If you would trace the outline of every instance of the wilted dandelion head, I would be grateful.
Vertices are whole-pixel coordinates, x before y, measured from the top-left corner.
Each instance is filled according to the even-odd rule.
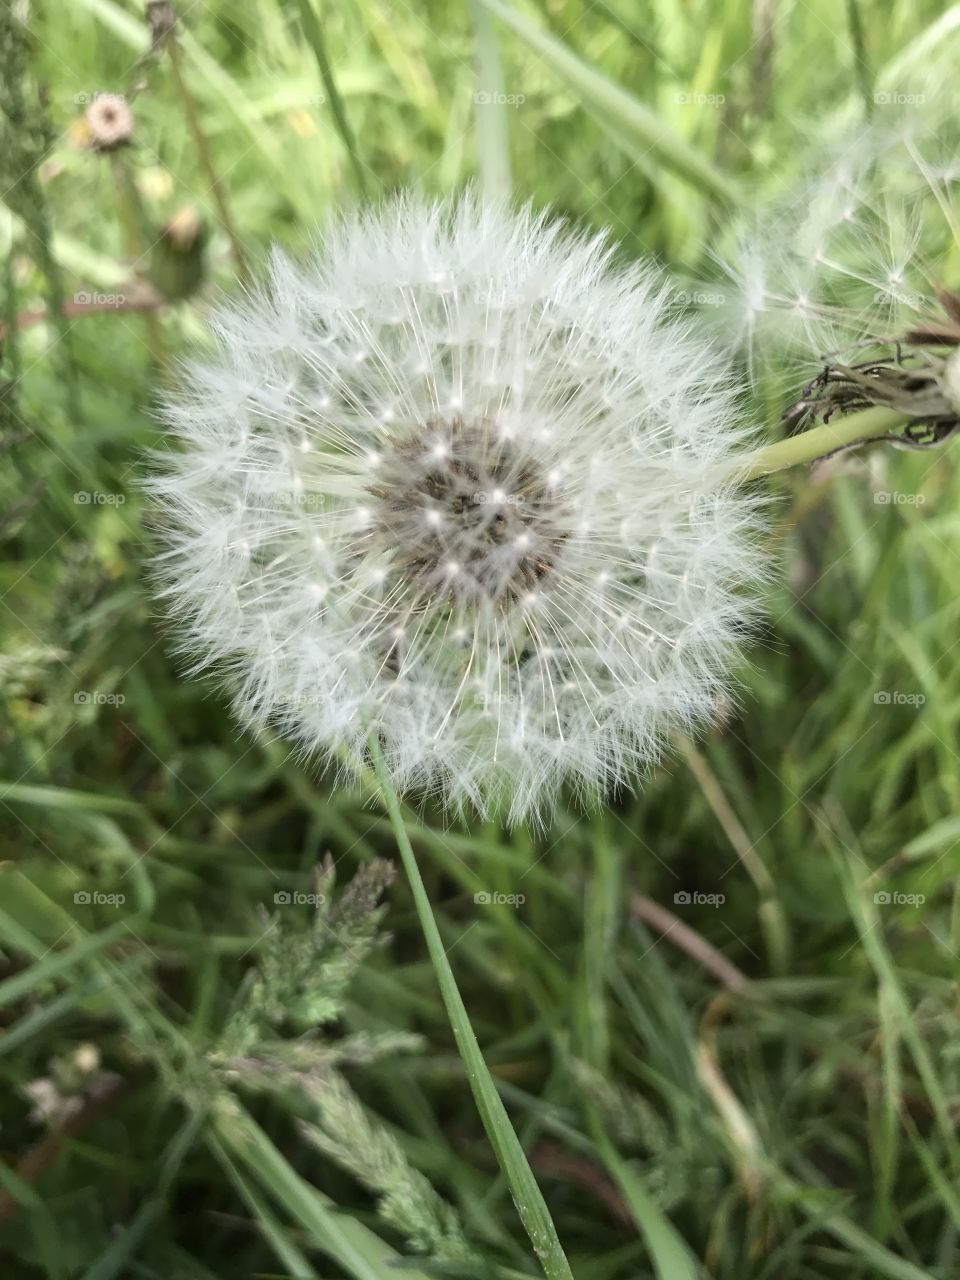
[[[716,252],[725,280],[701,295],[721,305],[707,309],[718,330],[748,358],[754,382],[768,389],[778,380],[793,392],[789,417],[794,424],[878,405],[900,413],[909,426],[894,437],[901,443],[934,444],[960,428],[960,222],[955,211],[960,180],[955,127],[932,128],[930,119],[922,115],[872,127],[842,141],[831,156],[815,161],[805,179],[784,197],[755,208],[748,223],[739,224],[736,242]]]
[[[940,287],[959,288],[960,223],[955,212],[960,181],[956,128],[937,125],[923,114],[909,115],[844,136],[826,155],[816,154],[802,179],[782,197],[756,207],[749,218],[735,225],[733,242],[715,250],[724,280],[710,286],[720,305],[704,308],[720,334],[748,352],[753,363],[792,382],[821,363],[825,355],[900,339],[918,326],[945,318],[936,296]]]
[[[352,215],[329,228],[313,257],[298,265],[275,253],[268,285],[215,317],[216,358],[194,365],[165,419],[182,442],[155,482],[165,532],[160,574],[198,669],[216,665],[235,681],[238,710],[257,721],[271,721],[304,745],[357,768],[375,732],[397,787],[430,789],[455,808],[504,809],[513,821],[541,808],[567,779],[589,794],[626,779],[654,758],[665,731],[709,717],[748,611],[742,589],[758,577],[753,508],[726,480],[741,437],[733,400],[711,353],[689,328],[667,318],[667,291],[637,267],[618,267],[604,239],[580,236],[531,213],[492,208],[470,199],[437,205],[402,198],[378,213]]]

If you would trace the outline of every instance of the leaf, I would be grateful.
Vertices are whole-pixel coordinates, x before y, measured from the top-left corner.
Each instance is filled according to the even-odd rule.
[[[708,159],[692,147],[648,107],[576,55],[550,34],[542,30],[501,0],[480,1],[546,60],[562,78],[614,140],[636,160],[647,162],[653,157],[706,194],[733,204],[742,200],[737,186]]]

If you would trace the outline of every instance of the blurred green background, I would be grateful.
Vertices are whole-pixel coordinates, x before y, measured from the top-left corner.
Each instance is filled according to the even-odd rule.
[[[83,0],[68,4],[16,2],[0,15],[0,240],[4,259],[0,404],[0,1271],[11,1279],[248,1277],[536,1276],[537,1267],[474,1109],[403,880],[388,888],[389,827],[371,797],[340,790],[285,743],[235,727],[214,684],[185,678],[144,572],[151,538],[137,479],[160,435],[151,406],[182,352],[204,341],[204,313],[244,269],[256,274],[272,241],[302,250],[330,210],[403,186],[448,193],[475,178],[477,142],[507,132],[515,195],[613,233],[627,253],[697,277],[732,216],[723,201],[677,170],[677,148],[650,144],[654,118],[756,201],[784,190],[824,139],[886,110],[881,84],[945,101],[960,45],[960,10],[902,0],[498,3],[495,22],[479,4],[221,0],[170,7]],[[409,810],[409,824],[462,993],[579,1280],[952,1278],[960,1268],[958,963],[960,959],[957,473],[950,448],[927,456],[884,451],[774,481],[768,538],[774,572],[764,628],[744,659],[742,699],[702,744],[682,743],[637,792],[592,815],[563,810],[545,834],[451,825],[429,807]],[[134,118],[126,145],[99,150],[88,109],[104,94],[122,94]],[[503,60],[501,81],[490,80],[489,30]],[[775,437],[782,403],[769,404],[762,427]]]

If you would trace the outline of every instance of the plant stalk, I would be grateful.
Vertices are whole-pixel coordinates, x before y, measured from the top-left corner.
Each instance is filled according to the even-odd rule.
[[[336,129],[346,149],[360,196],[365,198],[367,194],[367,183],[365,169],[355,137],[348,120],[345,107],[331,67],[321,22],[313,7],[313,0],[299,0],[299,8],[302,26],[317,63]]]
[[[741,482],[759,478],[794,466],[811,463],[837,450],[888,436],[904,426],[906,419],[902,412],[881,407],[872,407],[757,449],[741,457],[731,471],[730,477]]]
[[[388,776],[379,741],[374,733],[370,735],[370,748],[374,770],[413,895],[417,912],[457,1046],[485,1129],[510,1189],[518,1213],[538,1259],[548,1280],[574,1280],[547,1206],[485,1062],[456,983],[404,823],[397,794]]]
[[[479,0],[468,0],[475,31],[475,46],[474,53],[476,68],[475,115],[478,162],[482,187],[486,197],[494,201],[508,199],[512,188],[506,113],[506,97],[501,60],[491,15]]]
[[[182,103],[200,164],[206,176],[210,192],[215,204],[222,227],[229,241],[238,277],[242,280],[248,279],[250,274],[242,242],[231,213],[224,188],[217,171],[208,140],[202,126],[196,103],[183,71],[181,50],[175,31],[171,31],[166,41],[170,66],[176,88]]]

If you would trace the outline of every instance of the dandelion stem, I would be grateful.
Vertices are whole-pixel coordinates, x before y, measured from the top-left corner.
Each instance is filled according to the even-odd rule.
[[[813,462],[839,449],[885,437],[903,427],[906,420],[902,412],[881,407],[871,407],[755,450],[741,458],[731,472],[731,477],[743,481],[759,478],[791,467]]]
[[[375,735],[370,736],[370,749],[375,773],[413,895],[420,922],[459,1052],[485,1129],[508,1184],[521,1220],[545,1274],[551,1280],[574,1280],[547,1206],[485,1062],[456,983],[404,823],[397,794],[388,776],[379,742]]]
[[[479,0],[468,0],[475,31],[475,51],[476,76],[475,113],[477,149],[480,175],[484,194],[493,200],[508,198],[512,189],[506,111],[506,99],[502,67],[496,36],[490,14]]]

